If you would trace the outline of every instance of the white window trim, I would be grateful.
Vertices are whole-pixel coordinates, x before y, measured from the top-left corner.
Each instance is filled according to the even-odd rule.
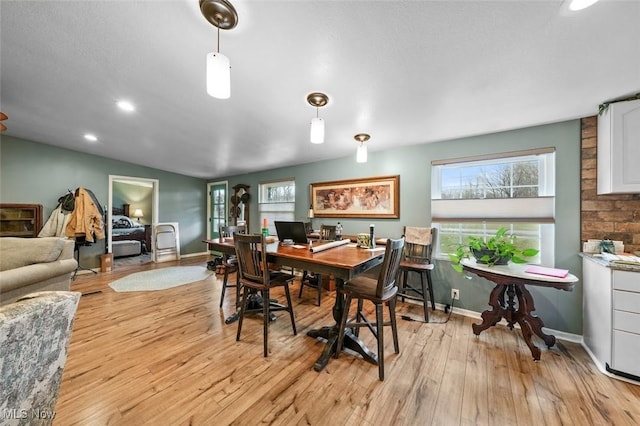
[[[539,240],[541,245],[540,260],[541,264],[548,266],[555,266],[555,151],[554,147],[541,149],[464,158],[448,160],[437,160],[432,162],[432,198],[431,202],[432,226],[437,227],[440,235],[440,223],[463,222],[483,223],[488,221],[511,222],[527,222],[539,224]],[[512,158],[536,156],[550,153],[541,157],[538,187],[540,196],[528,198],[490,199],[442,199],[442,167],[436,167],[454,164],[462,166],[466,163],[476,162],[480,165],[498,164]],[[436,242],[435,258],[448,261],[448,256],[440,250],[440,241],[439,237]],[[521,208],[525,202],[526,208]]]

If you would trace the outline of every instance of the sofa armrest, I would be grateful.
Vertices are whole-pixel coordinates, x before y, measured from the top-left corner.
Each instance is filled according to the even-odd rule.
[[[67,239],[66,241],[65,239],[65,244],[63,249],[58,259],[60,260],[65,259],[74,259],[75,241],[76,240],[71,239]]]
[[[0,293],[7,292],[37,282],[58,276],[73,272],[77,267],[77,263],[75,258],[59,260],[52,262],[35,264],[4,271],[0,271]]]

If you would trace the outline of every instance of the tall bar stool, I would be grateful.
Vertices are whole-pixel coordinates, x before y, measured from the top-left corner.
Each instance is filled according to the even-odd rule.
[[[433,244],[435,240],[436,232],[436,228],[414,227],[407,226],[404,228],[405,244],[403,258],[400,263],[399,272],[402,276],[398,286],[398,295],[403,303],[406,299],[421,301],[423,306],[425,322],[429,322],[428,303],[427,295],[431,302],[431,308],[435,311],[435,306],[431,271],[434,267],[431,261]],[[420,282],[420,287],[409,282],[409,273],[419,274]]]
[[[283,310],[289,312],[293,334],[297,333],[289,288],[289,284],[294,280],[294,276],[283,272],[271,270],[267,261],[265,235],[251,235],[235,234],[234,241],[238,265],[238,272],[240,276],[240,283],[243,289],[243,294],[237,332],[236,341],[240,340],[244,316],[247,312],[247,301],[250,293],[262,292],[263,340],[263,349],[264,357],[268,357],[268,335],[271,312]],[[287,303],[286,305],[282,305],[270,299],[270,290],[275,287],[284,287]]]
[[[356,336],[360,327],[367,327],[377,339],[377,357],[380,381],[384,381],[384,345],[383,332],[384,326],[391,326],[395,353],[399,353],[399,348],[395,310],[397,291],[396,281],[405,241],[401,239],[387,239],[385,255],[377,280],[367,276],[359,275],[338,288],[338,297],[345,297],[344,311],[340,322],[339,335],[335,357],[338,357],[342,349],[346,327],[356,328]],[[363,300],[369,300],[375,305],[376,321],[373,325],[363,314]],[[354,318],[348,319],[351,301],[357,298],[357,310]],[[383,312],[383,307],[386,303],[389,307],[390,321],[384,323]]]

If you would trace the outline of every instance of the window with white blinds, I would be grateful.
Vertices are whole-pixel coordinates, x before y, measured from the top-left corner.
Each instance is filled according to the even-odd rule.
[[[444,257],[466,243],[468,235],[487,239],[503,226],[516,235],[520,248],[538,248],[540,252],[537,258],[528,260],[533,263],[541,263],[552,266],[554,262],[555,175],[555,149],[543,149],[478,157],[432,162],[432,221],[439,230],[435,255]]]
[[[260,227],[264,222],[266,218],[269,230],[269,235],[276,235],[276,230],[274,225],[274,221],[293,221],[295,216],[295,181],[292,179],[277,181],[259,183],[259,205],[258,203],[260,222]]]

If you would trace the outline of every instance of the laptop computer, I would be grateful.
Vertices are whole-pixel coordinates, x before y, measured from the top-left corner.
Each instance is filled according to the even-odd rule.
[[[308,242],[305,225],[304,222],[298,221],[273,221],[276,228],[278,239],[281,242],[287,239],[293,240],[294,243],[299,244],[307,244]]]

